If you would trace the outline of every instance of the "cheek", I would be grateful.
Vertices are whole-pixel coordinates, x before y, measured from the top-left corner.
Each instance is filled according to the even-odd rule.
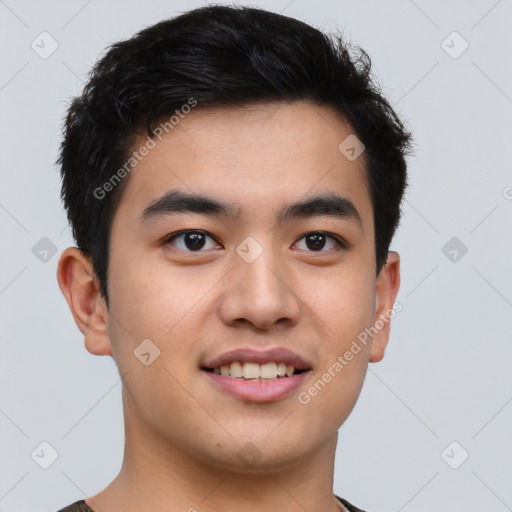
[[[360,336],[373,322],[375,311],[375,284],[371,274],[363,266],[356,263],[328,276],[322,283],[320,291],[309,296],[308,301],[318,320],[318,326],[323,326],[324,336],[322,342],[321,361],[312,386],[305,390],[306,394],[304,401],[311,400],[312,408],[316,408],[328,417],[333,426],[340,424],[345,420],[354,406],[360,393],[368,367],[370,344],[362,342]]]
[[[181,274],[165,275],[170,269],[133,264],[122,269],[120,265],[112,275],[111,319],[108,325],[115,359],[121,375],[127,375],[122,381],[135,415],[139,415],[153,423],[153,428],[159,429],[162,424],[175,429],[175,435],[181,435],[179,423],[173,428],[168,419],[175,415],[186,417],[191,403],[183,389],[189,385],[187,379],[192,363],[190,356],[189,325],[201,294],[200,287],[185,279],[177,278]]]
[[[167,338],[173,330],[179,330],[182,321],[190,315],[194,315],[194,310],[199,307],[201,300],[216,281],[212,277],[204,279],[191,268],[172,269],[170,265],[140,264],[134,263],[123,268],[119,266],[117,270],[112,272],[111,312],[113,317],[128,330],[135,339],[153,338],[157,340]]]
[[[362,388],[368,367],[371,344],[362,342],[359,336],[372,324],[375,307],[375,299],[371,282],[361,279],[332,280],[330,285],[325,287],[321,297],[315,297],[311,303],[319,324],[327,325],[329,329],[324,329],[325,335],[321,341],[323,349],[319,352],[321,361],[309,386],[301,390],[302,394],[298,397],[308,419],[310,429],[320,431],[339,428],[347,418],[356,404]]]
[[[324,325],[325,334],[336,349],[342,350],[344,345],[373,323],[375,312],[375,284],[370,275],[357,265],[341,268],[336,272],[320,276],[309,276],[302,287],[303,291],[303,300],[315,314],[320,324]]]
[[[204,320],[214,307],[209,292],[220,278],[211,273],[199,272],[191,266],[178,269],[165,265],[144,266],[133,264],[122,271],[120,265],[113,274],[112,283],[114,291],[111,297],[111,319],[109,326],[114,358],[121,373],[129,371],[138,377],[136,382],[149,378],[143,388],[150,389],[153,384],[158,388],[160,380],[153,375],[160,368],[160,379],[170,379],[167,393],[179,392],[179,385],[172,379],[171,374],[182,383],[188,382],[191,373],[197,370],[196,349],[197,340],[204,337]],[[149,339],[153,343],[147,345],[160,355],[151,366],[145,367],[134,353],[143,341]],[[132,393],[145,393],[137,388]]]

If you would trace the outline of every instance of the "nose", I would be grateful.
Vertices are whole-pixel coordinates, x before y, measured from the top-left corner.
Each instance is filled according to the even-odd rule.
[[[297,323],[300,312],[300,301],[296,294],[292,280],[281,255],[276,254],[267,246],[255,261],[249,262],[245,260],[237,254],[234,255],[233,267],[228,276],[227,285],[223,290],[217,304],[219,309],[218,313],[225,324],[231,326],[247,323],[260,330],[268,330],[276,326],[292,326]]]

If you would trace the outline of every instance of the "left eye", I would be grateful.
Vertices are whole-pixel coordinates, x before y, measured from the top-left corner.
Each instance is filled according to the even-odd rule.
[[[327,247],[327,249],[331,249],[332,247],[345,248],[345,244],[338,238],[328,234],[320,231],[321,232],[312,232],[307,234],[303,236],[300,240],[305,240],[306,247],[310,249],[314,252],[325,252],[327,251],[322,251],[326,246],[328,238],[332,241],[331,243],[331,247]]]
[[[200,230],[187,230],[175,233],[168,238],[164,243],[175,245],[178,249],[187,251],[198,252],[202,249],[213,249],[218,246],[214,239],[205,232]],[[347,246],[339,239],[326,233],[320,231],[309,233],[301,237],[299,241],[304,240],[306,248],[314,252],[325,252],[324,248],[330,249],[334,247],[344,248]],[[209,248],[206,241],[207,237],[212,241]],[[329,247],[327,242],[330,238],[331,246]],[[173,243],[177,240],[181,241],[178,243]]]

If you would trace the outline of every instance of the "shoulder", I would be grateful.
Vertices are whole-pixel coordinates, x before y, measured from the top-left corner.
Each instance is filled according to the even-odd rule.
[[[81,500],[69,505],[64,508],[61,509],[57,512],[94,512],[85,502],[84,500]]]
[[[334,496],[351,512],[365,512],[365,511],[355,506],[349,502],[347,500],[336,495]]]

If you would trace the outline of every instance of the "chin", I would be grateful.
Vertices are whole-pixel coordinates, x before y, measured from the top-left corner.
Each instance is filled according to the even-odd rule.
[[[208,454],[203,454],[206,463],[214,467],[240,474],[267,474],[270,472],[278,472],[292,468],[306,453],[297,453],[297,443],[292,446],[286,446],[286,439],[275,439],[271,441],[268,439],[262,438],[260,433],[259,437],[255,437],[251,440],[246,437],[242,440],[235,435],[230,439],[229,444],[214,452],[210,450]],[[281,449],[276,450],[276,446]]]

